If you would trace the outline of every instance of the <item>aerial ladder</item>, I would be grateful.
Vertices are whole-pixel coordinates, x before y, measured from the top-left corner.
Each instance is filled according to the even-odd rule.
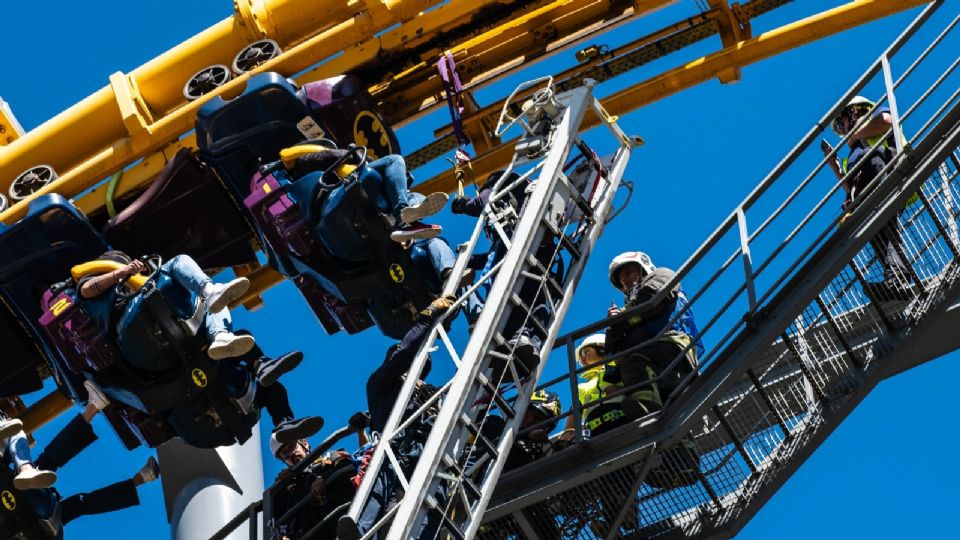
[[[936,2],[922,13],[684,264],[675,279],[684,281],[707,348],[698,374],[667,399],[663,410],[605,435],[584,440],[519,470],[502,475],[477,538],[538,538],[536,531],[552,527],[562,538],[727,538],[737,533],[879,382],[960,347],[956,333],[960,283],[960,237],[957,233],[957,200],[960,176],[960,110],[956,69],[959,14]],[[817,141],[854,95],[865,95],[890,110],[896,140],[889,163],[848,215],[837,211],[843,192],[827,166],[839,149],[823,154]],[[611,324],[608,319],[558,337],[558,352],[570,358],[570,373],[540,385],[576,385],[572,351],[578,340]],[[686,465],[675,450],[681,446],[700,457],[696,480],[688,485],[666,486],[650,480],[655,471],[681,472]],[[898,237],[889,244],[907,265],[899,277],[884,276],[880,233],[894,226]]]
[[[420,347],[348,514],[355,523],[365,508],[379,476],[397,473],[405,490],[402,500],[362,537],[409,538],[429,514],[442,516],[443,528],[456,538],[472,538],[475,534],[539,377],[542,361],[550,351],[587,260],[608,219],[632,148],[643,141],[626,135],[592,95],[593,83],[555,95],[551,77],[522,84],[516,91],[538,87],[532,98],[523,103],[520,116],[511,117],[508,98],[501,115],[499,133],[517,123],[525,128],[509,170],[524,171],[514,180],[504,174],[494,187],[484,216],[478,221],[469,242],[462,249],[445,291],[453,294],[484,229],[493,230],[508,250],[456,303],[461,306],[476,289],[490,283],[487,301],[467,341],[457,346],[442,323],[434,326]],[[394,451],[408,425],[436,408],[436,416],[415,470],[407,478]],[[457,367],[456,375],[423,403],[412,400],[433,348],[440,346]],[[586,114],[597,115],[614,136],[617,150],[602,160],[577,135]],[[540,358],[524,363],[507,328],[509,320],[522,320],[522,324],[543,339]],[[497,204],[533,179],[533,187],[521,209]],[[486,423],[495,415],[506,425],[499,437],[492,435]],[[538,317],[532,312],[545,308],[545,314]],[[555,269],[562,258],[563,270]],[[476,466],[481,457],[487,464]]]

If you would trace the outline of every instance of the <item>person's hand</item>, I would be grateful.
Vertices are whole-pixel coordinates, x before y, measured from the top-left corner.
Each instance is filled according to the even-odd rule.
[[[280,470],[275,480],[275,483],[279,483],[286,480],[290,477],[290,469],[286,468]]]
[[[821,149],[824,155],[824,156],[828,156],[832,153],[834,149],[832,145],[825,139],[821,139],[820,144]]]
[[[325,498],[325,485],[323,477],[317,477],[311,484],[310,488],[311,492],[318,501],[322,503]]]
[[[148,269],[145,263],[139,260],[133,260],[132,262],[124,266],[121,270],[121,274],[125,277],[129,277],[147,271]]]
[[[468,198],[458,195],[453,198],[451,205],[451,211],[456,214],[462,213],[465,211]]]
[[[615,305],[611,305],[608,309],[607,314],[608,317],[613,317],[623,312],[623,309]]]
[[[370,425],[371,419],[369,413],[365,412],[357,412],[350,417],[348,421],[348,425],[356,431],[361,432]]]
[[[575,438],[575,429],[567,429],[561,433],[558,437],[559,440],[565,442],[572,442]]]
[[[456,297],[452,295],[441,297],[439,297],[432,301],[430,305],[420,312],[421,315],[429,317],[438,317],[447,311],[452,306],[456,299]]]

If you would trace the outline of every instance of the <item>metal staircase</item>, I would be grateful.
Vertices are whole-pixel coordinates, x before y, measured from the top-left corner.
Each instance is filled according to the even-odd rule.
[[[593,80],[578,88],[555,96],[551,77],[523,84],[515,93],[531,86],[540,86],[532,99],[515,105],[506,100],[497,134],[517,124],[525,131],[510,169],[521,175],[515,180],[504,174],[494,188],[483,216],[479,219],[469,242],[463,246],[445,291],[453,294],[484,230],[504,246],[505,256],[488,262],[488,269],[454,306],[462,308],[477,288],[488,287],[487,300],[466,341],[454,339],[442,324],[435,325],[419,350],[348,515],[356,521],[367,505],[375,483],[382,475],[397,474],[404,489],[395,506],[363,536],[397,539],[421,535],[426,520],[442,521],[442,529],[457,539],[474,537],[543,366],[542,358],[548,356],[593,245],[605,225],[632,147],[640,141],[625,136],[592,95]],[[445,357],[457,365],[456,375],[424,404],[415,401],[415,382],[423,376],[429,353],[434,364]],[[611,157],[601,159],[579,139],[580,125],[587,113],[598,114],[613,135],[618,149]],[[433,425],[414,470],[405,472],[395,451],[406,426],[417,419]],[[522,358],[513,332],[522,326],[543,340],[541,359]],[[534,179],[522,205],[504,204],[511,196],[517,202],[517,192]],[[493,415],[506,424],[501,433],[492,434],[488,422]]]
[[[960,242],[956,221],[960,204],[960,112],[956,26],[960,17],[938,1],[926,9],[678,271],[702,327],[701,336],[707,347],[699,372],[669,398],[663,410],[610,433],[588,439],[582,435],[579,403],[570,412],[578,427],[576,444],[521,469],[502,475],[477,538],[727,538],[737,532],[880,381],[960,347]],[[838,210],[844,194],[827,165],[837,153],[824,157],[816,141],[853,95],[881,95],[879,104],[891,108],[895,131],[909,133],[907,144],[897,141],[896,156],[844,219]],[[897,287],[879,287],[883,270],[871,243],[893,218],[899,221],[898,255],[910,265]],[[573,348],[580,339],[611,324],[607,319],[557,338],[556,361],[568,363],[568,374],[541,383],[541,387],[577,389]],[[696,482],[659,489],[648,483],[652,471],[680,471],[686,467],[676,449],[682,446],[700,456]],[[891,65],[905,65],[896,79]]]

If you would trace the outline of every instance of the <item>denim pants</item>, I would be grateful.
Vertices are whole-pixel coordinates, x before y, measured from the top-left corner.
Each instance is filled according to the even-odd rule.
[[[383,212],[390,213],[399,221],[399,214],[401,209],[414,204],[407,186],[407,172],[402,156],[396,155],[390,155],[367,164],[359,174],[358,179],[367,194]]]
[[[31,457],[29,445],[26,437],[22,431],[6,439],[6,454],[7,458],[14,466],[16,471],[22,466],[33,462]]]
[[[436,238],[415,240],[411,246],[410,258],[416,265],[425,279],[428,289],[432,294],[437,295],[442,292],[443,284],[443,272],[448,269],[452,269],[456,261],[454,253],[447,242],[442,238]]]
[[[210,277],[206,275],[193,259],[187,255],[180,254],[161,264],[161,270],[170,276],[183,287],[197,295],[202,295],[203,286],[211,281]]]
[[[231,332],[231,322],[232,320],[228,309],[225,308],[220,311],[215,313],[207,313],[205,320],[205,327],[207,332],[208,338],[212,341],[218,333],[227,332]]]

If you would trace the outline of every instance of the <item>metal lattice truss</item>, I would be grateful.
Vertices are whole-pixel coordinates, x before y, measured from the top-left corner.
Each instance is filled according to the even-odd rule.
[[[504,174],[495,186],[486,209],[461,254],[444,291],[453,293],[485,229],[506,247],[505,253],[455,304],[461,307],[478,288],[489,287],[486,303],[467,340],[459,340],[437,323],[419,350],[349,513],[356,520],[367,505],[377,479],[386,474],[396,474],[403,489],[392,508],[365,537],[389,531],[387,538],[409,538],[429,514],[442,516],[444,529],[457,538],[474,536],[539,376],[542,361],[532,365],[516,359],[516,345],[506,333],[508,324],[524,326],[543,338],[543,352],[551,349],[588,257],[605,224],[634,142],[613,123],[592,94],[593,83],[554,96],[551,80],[543,80],[534,100],[525,102],[522,115],[513,119],[505,107],[500,126],[522,125],[526,134],[509,169],[521,174],[516,180]],[[415,383],[423,372],[429,352],[434,348],[433,362],[443,355],[456,365],[456,375],[425,403],[414,402]],[[588,112],[601,116],[614,137],[618,150],[603,161],[578,138],[579,126]],[[433,424],[415,468],[405,466],[397,451],[412,424]],[[500,203],[534,179],[522,208]],[[506,424],[498,438],[488,434],[491,416]]]
[[[957,224],[960,192],[960,113],[955,30],[960,16],[951,12],[941,32],[931,24],[939,4],[924,12],[690,259],[677,274],[687,285],[708,351],[686,389],[673,394],[664,410],[591,440],[578,435],[578,443],[519,470],[503,474],[477,538],[688,538],[729,537],[737,532],[880,381],[960,347],[955,306],[960,299],[960,237]],[[910,134],[891,149],[895,155],[849,216],[839,219],[836,209],[844,195],[826,166],[838,150],[824,157],[816,141],[850,98],[882,88],[879,104],[890,108],[895,131]],[[571,351],[577,340],[610,324],[602,322],[557,339],[575,374]],[[903,272],[885,275],[882,259],[893,253],[906,264]],[[760,217],[760,227],[751,232],[746,221],[751,210]],[[576,376],[566,375],[541,386],[568,385]],[[890,65],[898,60],[906,67],[896,79]],[[579,406],[572,413],[580,429]],[[897,229],[895,241],[889,242],[891,227]]]

